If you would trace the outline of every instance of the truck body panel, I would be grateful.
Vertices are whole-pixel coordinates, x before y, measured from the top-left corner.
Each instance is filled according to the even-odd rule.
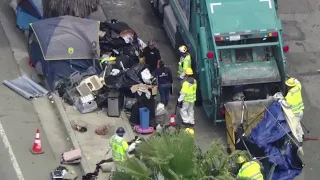
[[[220,33],[236,33],[243,32],[260,31],[273,30],[277,29],[277,15],[275,14],[273,1],[271,0],[234,0],[223,0],[225,1],[217,0],[206,0],[207,10],[211,28],[213,34]]]
[[[243,100],[258,100],[265,97],[271,93],[284,90],[286,77],[286,60],[283,52],[282,31],[281,22],[276,11],[277,7],[277,3],[272,0],[226,0],[222,1],[216,0],[153,0],[153,5],[162,19],[164,27],[173,46],[176,50],[181,44],[187,46],[192,58],[192,67],[196,74],[198,81],[197,99],[201,99],[201,103],[204,108],[207,115],[212,118],[215,123],[225,119],[225,104],[234,101],[232,97],[238,93],[238,86],[241,86],[244,93],[249,96],[248,90],[252,89],[256,92],[256,96],[251,96]],[[154,4],[165,4],[161,7]]]

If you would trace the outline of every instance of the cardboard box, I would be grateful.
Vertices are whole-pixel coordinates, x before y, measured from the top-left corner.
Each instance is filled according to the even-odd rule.
[[[158,87],[156,86],[152,86],[151,91],[152,96],[153,95],[157,95],[158,89]]]
[[[139,84],[135,85],[133,85],[130,89],[132,93],[134,93],[138,91],[139,89],[142,90],[146,90],[150,91],[151,95],[157,95],[158,87],[153,85]]]

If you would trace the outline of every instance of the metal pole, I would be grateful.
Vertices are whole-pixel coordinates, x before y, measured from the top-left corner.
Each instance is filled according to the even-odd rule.
[[[248,148],[243,138],[243,134],[240,139],[241,139],[246,149],[247,150],[250,157],[253,158],[253,157]]]
[[[274,164],[272,165],[267,178],[268,180],[272,180],[273,175],[275,168],[277,165],[278,164]]]
[[[300,123],[302,126],[307,132],[308,133],[310,133],[309,129],[301,122]]]

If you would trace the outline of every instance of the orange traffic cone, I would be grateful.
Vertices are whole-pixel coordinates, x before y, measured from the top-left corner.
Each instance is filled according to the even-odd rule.
[[[176,125],[175,116],[175,114],[171,114],[170,121],[170,125],[173,125],[171,126]]]
[[[44,153],[41,146],[40,134],[40,130],[38,129],[37,128],[35,140],[33,146],[32,150],[31,148],[31,153],[34,154],[40,154]]]

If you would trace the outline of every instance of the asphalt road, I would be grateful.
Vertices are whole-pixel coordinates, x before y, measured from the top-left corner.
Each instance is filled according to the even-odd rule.
[[[320,68],[320,26],[319,22],[320,16],[320,5],[319,0],[279,0],[279,14],[283,25],[285,44],[290,45],[290,51],[286,55],[288,62],[289,74],[299,79],[303,85],[303,94],[305,106],[305,115],[302,122],[310,129],[310,133],[305,136],[313,136],[320,137],[320,110],[320,95],[318,94],[320,86],[319,72],[317,72]],[[155,39],[162,54],[162,59],[168,64],[172,66],[172,69],[176,69],[176,65],[178,61],[164,31],[161,27],[161,23],[153,15],[150,9],[150,5],[148,0],[102,0],[102,6],[109,19],[115,18],[121,21],[127,22],[132,28],[136,30],[139,36],[146,41],[150,39]],[[221,138],[225,141],[226,135],[224,126],[214,126],[211,120],[206,117],[202,108],[196,108],[196,124],[195,131],[199,144],[204,148],[209,147],[210,143],[213,138]],[[302,159],[306,165],[302,174],[298,179],[313,180],[319,179],[319,172],[316,171],[320,169],[320,142],[304,142],[304,147],[305,155]],[[171,97],[171,113],[177,97]],[[179,91],[177,86],[175,92]]]
[[[305,136],[311,136],[320,137],[320,98],[319,94],[320,82],[320,74],[318,71],[320,68],[320,48],[319,44],[320,38],[320,25],[319,21],[320,17],[320,0],[307,0],[303,1],[295,0],[279,0],[279,12],[282,22],[284,30],[284,37],[285,41],[290,47],[290,51],[287,55],[287,57],[289,68],[289,74],[297,78],[302,82],[305,107],[303,122],[306,127],[310,129],[310,134],[305,134]],[[320,159],[320,143],[316,141],[308,141],[303,144],[305,154],[302,159],[306,165],[303,174],[301,175],[301,179],[311,180],[315,180],[319,179]]]
[[[0,137],[1,135],[0,144],[0,180],[44,180],[49,178],[49,174],[55,166],[57,166],[53,153],[49,145],[45,134],[42,129],[41,124],[35,111],[33,104],[29,101],[23,98],[3,85],[0,85]],[[3,21],[1,21],[0,30],[0,81],[13,79],[17,78],[20,74],[17,63],[14,59],[12,50],[3,30]],[[40,128],[42,144],[45,153],[40,155],[32,155],[30,151],[34,141],[36,129]],[[3,15],[4,9],[9,7],[2,1],[0,1],[0,14]]]

